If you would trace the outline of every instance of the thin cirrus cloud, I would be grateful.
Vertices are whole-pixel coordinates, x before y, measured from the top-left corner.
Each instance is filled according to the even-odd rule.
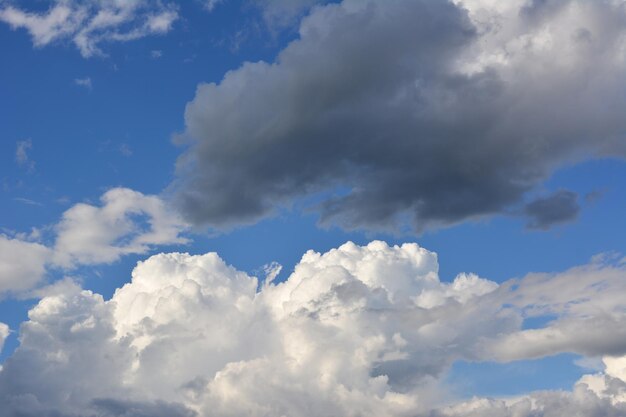
[[[21,344],[0,370],[0,416],[81,415],[108,416],[277,416],[308,417],[312,415],[413,417],[510,416],[520,417],[565,415],[620,416],[626,412],[626,350],[623,334],[613,335],[616,329],[625,328],[624,300],[615,295],[624,292],[624,264],[600,260],[557,274],[534,274],[499,285],[471,274],[461,274],[449,283],[439,281],[437,255],[412,243],[391,247],[377,240],[363,247],[348,243],[326,253],[307,252],[284,283],[262,282],[224,263],[216,253],[194,256],[178,253],[158,254],[136,265],[131,282],[116,291],[111,300],[76,286],[45,297],[29,312],[29,320],[20,327]],[[455,400],[446,381],[447,371],[455,360],[506,361],[547,356],[562,352],[573,352],[602,358],[602,372],[583,376],[570,391],[541,391],[504,399],[475,398],[469,401]],[[552,334],[544,339],[529,337],[523,321],[546,314],[554,319],[535,331]],[[604,342],[596,344],[581,337],[587,329]]]
[[[178,18],[177,5],[172,2],[166,3],[141,0],[137,1],[113,1],[101,0],[85,2],[70,0],[52,0],[49,7],[44,11],[31,11],[20,8],[18,3],[8,1],[0,5],[0,19],[14,29],[26,29],[31,36],[35,47],[42,47],[54,42],[71,41],[85,58],[97,55],[105,55],[100,45],[105,43],[130,41],[152,35],[166,34]]]
[[[33,289],[42,283],[47,272],[52,269],[72,270],[80,266],[111,263],[126,255],[133,254],[144,254],[156,246],[188,243],[182,234],[186,229],[186,225],[159,197],[147,195],[125,188],[114,188],[101,195],[101,205],[81,203],[75,205],[64,212],[59,222],[52,227],[54,236],[50,244],[42,243],[38,233],[32,236],[20,235],[14,236],[0,235],[0,293],[22,293]]]
[[[317,6],[300,22],[299,37],[284,48],[273,62],[249,62],[227,73],[219,83],[200,84],[185,113],[186,129],[180,140],[188,146],[177,162],[177,177],[170,189],[188,221],[223,229],[254,222],[312,197],[322,225],[337,225],[347,229],[410,229],[421,231],[501,213],[522,212],[528,195],[557,169],[594,157],[626,157],[623,81],[626,59],[623,41],[626,34],[626,11],[620,2],[565,0],[551,2],[459,0],[453,2],[346,0],[340,3]],[[550,224],[530,207],[530,227],[542,229]]]

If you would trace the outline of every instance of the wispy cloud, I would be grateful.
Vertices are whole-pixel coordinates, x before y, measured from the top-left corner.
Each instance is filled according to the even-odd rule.
[[[26,139],[28,140],[18,141],[16,144],[15,160],[18,166],[25,168],[26,170],[30,172],[34,171],[35,167],[35,161],[32,160],[29,155],[29,151],[33,148],[32,139]]]
[[[86,77],[84,78],[78,78],[74,79],[74,81],[75,85],[83,87],[90,91],[94,88],[93,87],[92,81],[90,77]]]
[[[177,5],[173,2],[166,3],[143,0],[131,1],[114,1],[100,0],[85,2],[74,0],[54,0],[46,12],[33,12],[8,4],[0,5],[0,20],[8,24],[14,29],[24,28],[30,33],[35,47],[42,47],[57,41],[72,41],[83,56],[105,55],[100,45],[107,42],[124,42],[152,35],[160,35],[170,31],[174,22],[178,19]]]
[[[35,201],[31,199],[20,197],[14,197],[13,200],[20,203],[28,205],[37,206],[41,206],[43,205],[39,202]]]
[[[128,157],[132,156],[133,155],[133,151],[129,144],[125,144],[127,143],[123,143],[118,147],[119,151],[123,156]]]

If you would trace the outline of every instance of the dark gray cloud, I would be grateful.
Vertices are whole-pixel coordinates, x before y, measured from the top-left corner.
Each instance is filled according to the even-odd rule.
[[[546,230],[554,225],[572,221],[577,217],[580,211],[580,206],[578,202],[578,195],[572,191],[564,190],[560,190],[548,196],[537,199],[527,204],[524,208],[524,213],[529,219],[527,226],[530,229]]]
[[[220,83],[201,84],[185,112],[187,149],[177,162],[177,178],[170,189],[186,216],[193,222],[223,228],[256,221],[313,195],[323,196],[317,206],[322,224],[336,224],[345,228],[388,229],[406,225],[418,231],[497,213],[520,203],[523,196],[562,165],[593,157],[625,155],[626,97],[622,91],[625,62],[622,41],[626,26],[626,11],[614,2],[565,0],[537,2],[513,1],[501,5],[475,0],[440,1],[350,1],[318,7],[302,20],[298,39],[287,46],[272,63],[247,63],[225,75]]]

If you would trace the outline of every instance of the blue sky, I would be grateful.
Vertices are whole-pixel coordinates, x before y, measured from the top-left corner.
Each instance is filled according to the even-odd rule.
[[[589,303],[614,318],[609,327],[623,324],[623,306],[608,296],[624,290],[626,176],[623,113],[626,108],[623,61],[613,57],[619,35],[624,33],[626,14],[609,1],[512,2],[509,8],[475,0],[449,2],[397,2],[387,10],[383,2],[248,1],[188,2],[94,2],[59,1],[0,1],[0,48],[4,55],[0,71],[0,230],[4,253],[0,259],[0,322],[11,329],[0,352],[1,378],[14,378],[30,366],[29,352],[46,353],[45,346],[33,346],[32,327],[19,328],[36,305],[75,294],[78,287],[109,298],[130,280],[135,264],[159,253],[186,252],[199,255],[215,251],[228,264],[249,275],[264,278],[264,267],[275,261],[283,266],[276,282],[326,278],[290,275],[307,249],[324,254],[350,240],[366,248],[371,240],[387,241],[388,269],[376,273],[393,281],[400,243],[413,242],[438,255],[438,277],[444,287],[462,273],[476,273],[476,297],[495,297],[511,285],[529,289],[503,301],[498,314],[512,307],[517,313],[491,328],[511,326],[510,340],[534,341],[527,330],[565,332],[565,325],[585,322],[596,313],[570,311],[571,303]],[[450,352],[431,383],[420,379],[419,346],[405,355],[419,382],[406,383],[390,364],[388,390],[422,396],[434,389],[444,405],[477,397],[521,397],[537,390],[571,390],[597,373],[619,380],[618,366],[602,358],[624,358],[624,343],[610,344],[594,349],[568,338],[559,348],[513,353],[497,344]],[[214,399],[188,401],[167,387],[155,387],[127,397],[106,391],[107,400],[148,406],[164,392],[162,407],[204,414]],[[87,393],[72,405],[55,405],[55,395],[40,394],[38,406],[22,413],[55,410],[69,416],[91,407],[102,415],[117,415],[97,401],[105,395]],[[566,296],[578,293],[577,282],[589,282],[589,297],[556,300],[561,294],[534,294],[533,273],[552,273]],[[297,393],[269,394],[265,410],[302,413]],[[20,413],[10,398],[26,393],[39,396],[37,384],[7,385],[0,381],[0,400],[11,404],[7,416]],[[325,399],[316,414],[350,409],[349,401]],[[251,409],[264,406],[254,390],[240,388]],[[104,11],[119,19],[102,28],[88,29]],[[383,402],[371,406],[395,416],[407,412]],[[46,26],[46,19],[65,10],[70,16],[56,26]],[[500,22],[501,30],[482,27],[486,16]],[[275,299],[288,282],[257,298]],[[623,412],[623,392],[609,403]],[[515,38],[530,39],[528,49],[517,49]],[[251,358],[235,349],[230,362]],[[387,366],[383,361],[372,364],[370,376]],[[469,416],[469,405],[448,412]],[[505,403],[493,406],[505,415],[512,412]],[[413,339],[393,336],[398,346]],[[461,303],[492,303],[482,298]],[[610,395],[593,388],[599,399]],[[370,285],[366,275],[353,278]],[[31,313],[33,323],[44,313]]]

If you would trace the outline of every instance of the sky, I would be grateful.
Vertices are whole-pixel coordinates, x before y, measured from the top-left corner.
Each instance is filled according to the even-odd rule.
[[[364,416],[449,417],[626,416],[626,118],[626,2],[622,0],[337,0],[89,0],[0,0],[0,277],[0,416],[119,417],[162,416]]]

